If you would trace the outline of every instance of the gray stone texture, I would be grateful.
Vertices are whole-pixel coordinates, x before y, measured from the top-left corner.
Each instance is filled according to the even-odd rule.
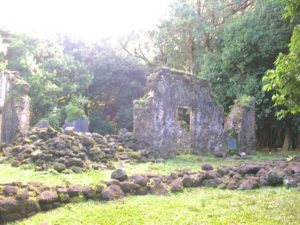
[[[177,153],[194,152],[192,153],[210,152],[217,154],[221,154],[223,147],[223,131],[224,117],[223,110],[216,103],[212,94],[210,85],[207,80],[197,78],[189,74],[184,73],[163,68],[161,68],[149,76],[147,80],[146,93],[144,97],[134,101],[134,136],[140,142],[145,143],[145,148],[149,149],[157,157],[168,158]],[[178,108],[185,108],[190,110],[189,130],[182,127],[178,120]]]
[[[226,119],[224,130],[227,142],[227,150],[237,150],[240,152],[245,152],[250,153],[256,150],[256,143],[255,110],[255,99],[251,97],[248,97],[247,104],[243,103],[239,100],[236,100],[231,110]]]
[[[21,79],[20,75],[16,72],[9,71],[5,71],[0,74],[0,130],[0,142],[9,143],[19,133],[24,134],[29,129],[30,117],[30,99],[28,95],[29,93],[29,86],[26,82]]]

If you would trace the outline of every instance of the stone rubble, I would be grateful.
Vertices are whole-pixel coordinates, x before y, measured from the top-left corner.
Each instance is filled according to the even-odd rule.
[[[143,155],[143,153],[135,151],[129,148],[135,147],[136,142],[131,132],[120,135],[108,135],[104,136],[94,133],[79,133],[75,132],[71,129],[68,129],[63,132],[58,131],[50,127],[46,128],[42,128],[34,127],[34,128],[22,136],[16,138],[10,145],[2,144],[0,151],[0,159],[2,155],[11,161],[11,165],[17,167],[26,164],[32,164],[36,165],[36,170],[46,170],[52,168],[58,172],[67,173],[72,171],[78,173],[90,169],[100,169],[113,168],[113,162],[120,160],[138,162],[147,160]]]

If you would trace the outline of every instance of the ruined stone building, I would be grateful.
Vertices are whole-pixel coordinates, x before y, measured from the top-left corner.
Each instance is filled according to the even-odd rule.
[[[221,107],[216,104],[209,84],[206,80],[200,79],[186,73],[169,70],[170,69],[161,68],[148,77],[145,97],[134,101],[134,134],[136,139],[141,142],[145,143],[145,147],[151,151],[156,157],[169,157],[177,153],[191,152],[193,153],[210,152],[214,154],[221,154],[223,149],[223,135],[224,115]]]
[[[26,132],[29,128],[30,116],[30,99],[28,95],[29,91],[29,86],[26,82],[22,80],[17,72],[8,71],[0,72],[0,142],[10,142],[18,133],[22,133]]]

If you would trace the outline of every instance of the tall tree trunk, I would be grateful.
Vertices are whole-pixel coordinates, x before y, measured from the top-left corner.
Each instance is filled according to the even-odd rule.
[[[290,140],[289,127],[287,126],[285,130],[285,134],[284,141],[282,148],[282,151],[288,151],[289,149],[290,144]]]
[[[297,145],[296,149],[299,150],[300,150],[300,131],[298,131],[297,140]]]
[[[193,38],[192,34],[189,34],[188,37],[188,51],[186,67],[189,72],[192,73],[193,73],[193,57],[194,45]]]

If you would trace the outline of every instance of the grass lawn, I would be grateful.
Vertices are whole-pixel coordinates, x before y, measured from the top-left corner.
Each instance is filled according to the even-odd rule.
[[[84,225],[125,224],[171,224],[193,224],[197,225],[202,224],[226,224],[230,225],[245,224],[276,225],[276,224],[295,225],[300,224],[300,192],[295,189],[287,189],[282,187],[278,188],[264,188],[248,191],[236,191],[202,188],[192,189],[188,189],[179,194],[172,194],[168,196],[135,196],[127,197],[121,200],[106,203],[93,201],[67,205],[61,208],[45,213],[40,213],[33,217],[14,224],[23,225],[33,225],[43,223],[50,225],[76,225],[80,224]]]
[[[130,196],[118,201],[107,202],[93,201],[68,205],[46,213],[40,213],[28,219],[12,224],[20,224],[37,225],[43,222],[48,225],[105,224],[196,224],[261,224],[265,225],[284,224],[300,224],[300,191],[296,189],[287,189],[283,187],[277,188],[264,188],[248,191],[234,191],[204,188],[190,189],[186,189],[183,193],[164,196],[155,196],[151,195],[143,196]],[[231,166],[249,161],[262,162],[286,158],[290,158],[290,156],[299,155],[299,152],[290,152],[286,153],[257,153],[251,156],[247,159],[240,160],[230,158],[225,160],[208,155],[199,156],[191,155],[183,155],[167,160],[163,163],[153,163],[127,164],[121,165],[126,169],[128,174],[154,172],[160,174],[168,174],[173,171],[187,169],[196,171],[200,170],[201,164],[209,163],[216,167],[220,165],[226,165]],[[102,171],[96,171],[92,170],[81,174],[55,174],[48,171],[39,172],[32,169],[18,168],[14,168],[6,164],[0,164],[0,183],[6,183],[14,181],[20,181],[25,183],[29,181],[39,181],[49,185],[62,184],[66,182],[81,184],[95,184],[103,180],[109,179],[111,172],[110,170]],[[116,167],[121,166],[116,163]]]
[[[173,171],[185,169],[196,171],[200,170],[201,164],[209,163],[216,167],[220,165],[226,165],[231,166],[242,163],[251,161],[260,162],[264,162],[264,161],[281,159],[300,154],[299,152],[277,153],[268,154],[260,152],[250,156],[246,159],[240,160],[229,158],[225,160],[208,155],[197,156],[193,155],[181,155],[171,159],[167,160],[163,163],[151,163],[129,164],[121,165],[127,170],[128,174],[153,172],[164,175],[170,174]],[[63,184],[67,182],[78,184],[96,184],[102,180],[106,180],[110,178],[111,170],[99,171],[91,170],[87,172],[79,174],[55,174],[50,171],[34,171],[33,169],[15,168],[7,164],[0,164],[0,183],[6,183],[14,181],[20,181],[24,183],[31,181],[35,181],[42,182],[49,185]],[[116,163],[116,167],[118,167],[120,163]]]

